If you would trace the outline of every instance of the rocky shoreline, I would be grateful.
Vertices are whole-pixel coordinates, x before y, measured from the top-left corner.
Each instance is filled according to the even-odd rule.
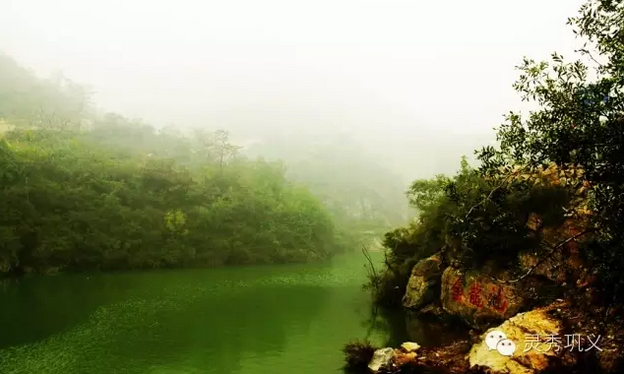
[[[597,270],[580,255],[580,248],[588,238],[589,226],[586,211],[579,209],[583,213],[568,217],[561,225],[544,228],[542,217],[533,214],[527,218],[526,227],[541,240],[543,248],[519,252],[513,267],[500,266],[494,257],[478,268],[463,267],[460,255],[462,249],[450,242],[436,254],[420,260],[412,267],[401,302],[404,309],[410,313],[434,318],[443,321],[455,318],[471,329],[470,338],[435,347],[421,347],[411,350],[390,348],[344,351],[363,354],[359,361],[368,363],[361,372],[388,373],[412,373],[429,372],[452,373],[496,373],[519,374],[546,373],[624,373],[624,308],[621,303],[608,302],[614,296],[603,293]]]
[[[402,374],[409,373],[435,373],[454,374],[458,373],[519,374],[550,373],[617,373],[624,369],[622,352],[624,332],[618,319],[597,321],[596,316],[578,310],[568,301],[559,300],[547,306],[518,314],[497,325],[484,330],[472,329],[470,339],[457,341],[445,346],[435,347],[421,347],[415,342],[406,342],[396,349],[389,347],[377,349],[369,347],[367,352],[359,351],[362,356],[359,361],[369,360],[367,366],[347,365],[352,373]]]
[[[367,365],[348,365],[356,373],[491,373],[522,374],[545,373],[624,373],[624,310],[622,306],[603,307],[599,300],[606,295],[598,295],[596,284],[597,278],[579,258],[576,241],[568,240],[581,230],[570,225],[564,232],[558,231],[547,232],[545,237],[557,251],[545,258],[526,252],[520,254],[514,279],[506,270],[499,270],[493,265],[477,269],[464,269],[455,263],[452,252],[441,252],[419,261],[412,269],[402,301],[403,308],[411,314],[432,317],[438,321],[459,320],[470,329],[470,338],[434,347],[416,347],[418,342],[408,343],[397,349],[370,347],[346,350],[348,363],[356,362],[348,355],[360,355],[359,362]],[[526,275],[518,278],[517,273]]]
[[[386,360],[363,370],[385,373],[431,372],[454,373],[624,373],[624,177],[623,96],[624,78],[624,1],[587,0],[568,22],[587,48],[575,51],[590,57],[595,64],[581,61],[565,62],[561,55],[553,53],[549,62],[525,58],[518,68],[522,73],[513,86],[523,99],[539,107],[528,114],[512,111],[497,132],[498,147],[488,146],[477,151],[478,169],[471,168],[464,157],[459,172],[452,177],[438,176],[414,181],[408,191],[409,202],[420,212],[417,220],[386,234],[384,244],[388,251],[382,272],[369,277],[375,303],[393,308],[403,307],[411,313],[461,320],[472,329],[470,339],[447,345],[410,351],[389,348],[382,351],[362,347],[345,351],[363,355],[357,360],[347,358],[349,362],[362,362],[366,359]]]

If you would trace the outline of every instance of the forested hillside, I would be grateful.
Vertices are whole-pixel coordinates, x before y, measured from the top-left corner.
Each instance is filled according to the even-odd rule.
[[[38,79],[32,72],[19,66],[12,58],[0,52],[0,119],[17,125],[46,126],[54,125],[60,127],[71,122],[80,123],[81,119],[89,113],[89,97],[86,93],[84,88],[64,78],[60,74],[54,81]]]
[[[304,261],[325,258],[351,244],[346,242],[348,235],[340,234],[323,204],[304,187],[289,182],[280,163],[242,157],[237,146],[229,142],[227,132],[199,130],[187,136],[171,129],[157,130],[138,121],[130,121],[116,114],[98,115],[89,113],[88,97],[80,87],[64,79],[54,82],[39,80],[6,56],[0,58],[0,119],[4,122],[0,154],[0,273],[65,270],[143,268],[183,266],[215,266],[233,264]]]

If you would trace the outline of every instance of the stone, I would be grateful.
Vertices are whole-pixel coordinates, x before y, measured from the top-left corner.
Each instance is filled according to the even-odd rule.
[[[573,281],[580,279],[583,271],[586,267],[578,248],[580,242],[584,241],[584,236],[580,234],[587,228],[583,223],[568,218],[561,226],[553,228],[546,228],[541,231],[542,240],[551,248],[576,235],[580,235],[577,239],[570,241],[557,250],[547,255],[546,254],[546,249],[539,251],[535,250],[525,251],[521,252],[518,257],[520,270],[524,272],[531,271],[533,275],[540,275],[558,284],[566,283],[570,277]]]
[[[460,317],[471,325],[478,325],[481,321],[504,320],[516,314],[522,306],[524,301],[515,287],[495,281],[485,273],[475,270],[471,270],[465,273],[458,268],[448,267],[442,275],[441,296],[441,303],[443,308],[448,314]]]
[[[556,252],[547,257],[542,254],[532,251],[527,251],[519,253],[518,260],[521,271],[526,272],[532,269],[532,274],[542,276],[554,282],[561,284],[566,281],[564,268],[561,266],[563,262],[563,257],[561,252]],[[544,259],[540,258],[544,256]]]
[[[401,344],[401,348],[406,352],[413,352],[417,351],[420,347],[421,346],[417,343],[413,342],[403,342],[405,343]]]
[[[381,368],[388,368],[391,362],[395,355],[395,350],[392,348],[383,348],[375,351],[371,360],[368,367],[373,373],[377,373]]]
[[[418,312],[419,315],[424,316],[428,316],[435,317],[439,318],[445,315],[445,312],[439,304],[433,304],[433,303],[425,306],[421,308]]]
[[[407,352],[407,353],[400,351],[396,352],[395,351],[395,355],[393,359],[393,363],[395,367],[402,367],[415,362],[417,358],[417,353],[415,352]]]
[[[563,323],[548,313],[557,307],[552,305],[546,308],[542,308],[519,314],[507,320],[499,326],[487,330],[473,346],[468,357],[470,367],[487,367],[489,373],[527,374],[539,373],[546,369],[551,369],[555,363],[567,362],[572,365],[571,361],[563,359],[564,351],[562,342],[553,343],[557,340],[548,337],[562,337]],[[515,350],[505,351],[506,347],[515,345]],[[500,343],[498,339],[502,335],[504,340]],[[492,343],[497,347],[491,350]],[[509,356],[499,352],[507,353],[512,352]]]
[[[403,307],[411,309],[418,309],[434,301],[439,291],[443,269],[441,256],[439,253],[420,261],[413,267],[407,286],[405,294],[402,300]]]
[[[467,341],[459,340],[449,345],[432,347],[422,347],[418,352],[402,353],[400,349],[393,360],[393,365],[389,372],[394,373],[434,373],[457,374],[484,374],[477,370],[469,370],[468,365],[467,355],[470,350],[471,346]]]

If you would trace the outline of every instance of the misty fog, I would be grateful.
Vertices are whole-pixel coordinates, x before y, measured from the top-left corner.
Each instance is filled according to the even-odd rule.
[[[573,35],[564,27],[566,18],[576,10],[581,1],[448,1],[444,2],[422,1],[188,1],[4,0],[0,5],[0,49],[44,78],[61,71],[66,78],[89,87],[99,108],[143,119],[155,125],[196,126],[230,129],[233,139],[256,140],[277,134],[317,138],[335,132],[351,134],[407,183],[415,178],[455,172],[462,154],[471,156],[474,149],[494,141],[493,127],[500,125],[504,113],[522,107],[511,86],[518,74],[514,69],[526,52],[539,59],[547,57],[555,45],[558,52],[568,56],[575,46]]]
[[[3,374],[208,373],[220,374],[415,373],[624,373],[624,69],[624,0],[427,1],[409,0],[204,0],[0,0],[0,370]]]

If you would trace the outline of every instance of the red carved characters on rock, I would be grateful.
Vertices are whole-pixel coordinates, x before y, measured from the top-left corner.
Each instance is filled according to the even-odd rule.
[[[452,300],[458,302],[462,302],[463,300],[463,288],[462,281],[461,277],[458,277],[456,281],[453,285],[450,291],[451,296]]]
[[[504,314],[507,309],[508,303],[502,288],[501,287],[493,286],[492,291],[490,295],[490,299],[489,306],[498,311],[499,312]]]
[[[474,282],[471,286],[469,290],[469,303],[479,308],[483,307],[483,302],[481,297],[481,293],[482,289],[480,283],[478,282]]]

